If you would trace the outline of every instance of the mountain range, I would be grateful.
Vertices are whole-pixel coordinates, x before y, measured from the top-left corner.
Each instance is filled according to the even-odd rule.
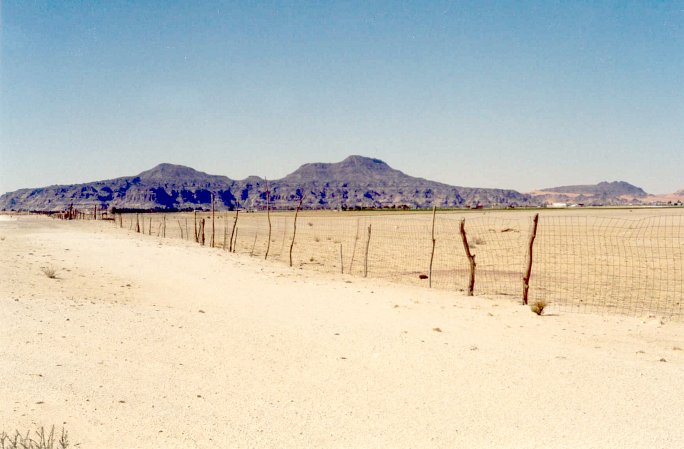
[[[583,201],[589,204],[621,204],[644,201],[648,194],[641,189],[624,182],[600,183],[594,186],[571,186],[546,189],[528,194],[506,189],[459,187],[411,176],[392,168],[382,160],[360,156],[350,156],[338,163],[307,163],[282,179],[270,180],[254,176],[239,181],[224,176],[207,174],[185,166],[163,163],[137,175],[87,183],[17,190],[0,196],[0,210],[61,211],[72,205],[77,208],[88,208],[136,210],[186,210],[210,208],[214,195],[217,210],[232,210],[238,207],[249,209],[262,209],[266,207],[268,190],[270,206],[274,209],[294,209],[303,195],[303,207],[309,209],[414,208],[450,208],[482,206],[538,206],[556,200]]]

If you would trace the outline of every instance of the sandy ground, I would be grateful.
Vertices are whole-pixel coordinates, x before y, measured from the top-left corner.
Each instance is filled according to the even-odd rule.
[[[138,235],[103,222],[64,222],[22,216],[16,221],[0,220],[0,426],[7,431],[45,425],[65,426],[82,448],[305,448],[504,447],[527,448],[684,448],[684,324],[647,317],[641,319],[573,314],[538,317],[525,308],[504,300],[462,297],[449,292],[304,271],[242,255],[231,255],[183,241]],[[52,280],[40,271],[50,264],[59,270]]]

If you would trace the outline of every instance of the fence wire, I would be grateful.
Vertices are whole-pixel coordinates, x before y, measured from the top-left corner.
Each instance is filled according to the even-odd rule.
[[[534,213],[466,214],[442,212],[436,214],[434,225],[434,254],[432,215],[419,213],[367,214],[301,212],[298,217],[295,241],[292,250],[292,266],[326,272],[384,279],[395,282],[426,286],[463,292],[467,289],[470,273],[459,225],[464,218],[467,241],[476,261],[474,294],[479,295],[504,295],[519,300],[522,296],[522,279],[529,260],[528,251]],[[684,318],[684,258],[684,215],[660,215],[632,218],[605,216],[597,215],[540,214],[533,252],[529,299],[547,301],[550,310],[581,312],[609,312],[637,316],[652,314],[680,319]],[[240,213],[235,227],[235,212],[219,212],[214,217],[214,247],[257,257],[263,257],[289,263],[294,227],[294,213],[271,213],[270,240],[266,213]],[[204,220],[205,245],[211,245],[212,213],[202,212],[195,217],[192,213],[164,214],[127,214],[115,223],[135,231],[139,224],[142,233],[195,241],[195,227]]]

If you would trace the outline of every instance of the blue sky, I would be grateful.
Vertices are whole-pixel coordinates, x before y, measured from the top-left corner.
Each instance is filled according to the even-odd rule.
[[[1,7],[0,62],[0,192],[49,184],[82,182],[136,174],[161,162],[177,163],[238,179],[254,174],[278,179],[308,161],[336,162],[353,153],[376,157],[407,173],[456,185],[521,189],[625,179],[655,194],[684,188],[684,1],[392,2],[294,2],[54,1],[4,0]]]

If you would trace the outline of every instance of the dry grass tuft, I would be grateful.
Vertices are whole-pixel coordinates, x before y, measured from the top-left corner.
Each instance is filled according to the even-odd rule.
[[[57,269],[51,265],[46,267],[42,267],[41,270],[48,278],[52,279],[56,279],[57,277]]]
[[[543,313],[548,304],[543,300],[538,300],[536,301],[530,305],[531,310],[536,314],[541,316]]]
[[[4,431],[0,433],[0,449],[66,449],[70,447],[67,430],[62,429],[61,436],[56,440],[54,425],[48,434],[42,426],[34,432],[34,436],[32,436],[30,430],[26,432],[25,436],[16,431],[12,437]]]

